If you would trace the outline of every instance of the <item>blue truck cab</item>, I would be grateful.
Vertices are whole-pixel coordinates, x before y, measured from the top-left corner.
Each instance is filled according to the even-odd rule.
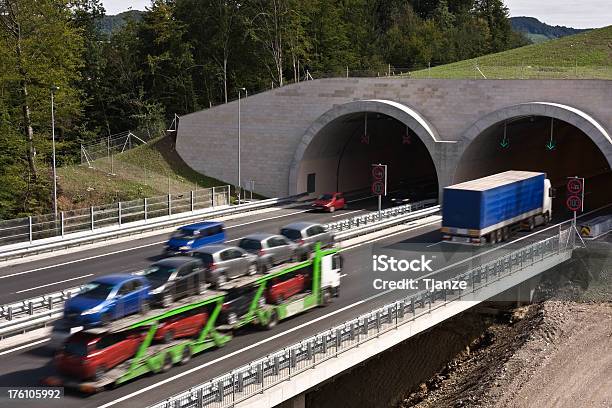
[[[166,244],[166,252],[171,255],[188,253],[205,245],[214,244],[220,244],[225,242],[226,236],[223,223],[215,221],[207,221],[180,227],[171,237]]]

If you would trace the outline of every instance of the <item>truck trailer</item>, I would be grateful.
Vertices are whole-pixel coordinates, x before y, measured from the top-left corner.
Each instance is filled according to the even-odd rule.
[[[544,173],[524,171],[508,171],[443,188],[442,226],[441,231],[443,240],[447,241],[476,244],[503,242],[519,229],[532,230],[537,226],[547,224],[552,217],[552,194],[551,183]]]
[[[253,325],[271,329],[280,321],[318,306],[325,306],[339,294],[342,259],[337,248],[323,250],[318,242],[312,257],[308,260],[274,268],[267,273],[247,276],[233,280],[215,290],[208,289],[199,294],[192,295],[160,308],[152,308],[139,314],[127,316],[100,327],[84,328],[69,337],[55,357],[57,372],[41,380],[47,386],[61,386],[87,393],[98,392],[110,386],[115,386],[147,374],[167,371],[174,365],[186,363],[194,356],[212,347],[220,347],[231,340],[233,331],[244,326]],[[281,285],[298,276],[303,285],[292,292],[290,296],[268,303],[266,294],[276,285]],[[178,331],[169,337],[167,330],[163,337],[159,331],[177,324],[190,326],[199,321],[198,327],[187,336],[180,336]],[[102,353],[108,356],[102,362],[98,356]],[[130,349],[126,351],[123,344],[130,345]],[[117,361],[118,355],[122,355],[121,362]]]

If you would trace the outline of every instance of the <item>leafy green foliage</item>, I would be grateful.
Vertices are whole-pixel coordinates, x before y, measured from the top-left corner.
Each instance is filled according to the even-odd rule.
[[[77,163],[81,143],[127,130],[139,131],[155,138],[163,134],[166,126],[174,117],[236,98],[239,90],[244,87],[251,93],[303,79],[308,74],[317,77],[344,74],[346,70],[375,72],[386,71],[388,64],[399,67],[437,65],[509,49],[526,43],[526,39],[512,31],[508,18],[508,11],[500,0],[153,0],[146,11],[125,13],[119,18],[105,18],[101,0],[0,0],[0,162],[3,172],[0,178],[0,217],[49,211],[51,200],[50,86],[55,84],[57,157],[58,165]],[[65,191],[70,190],[66,183],[79,172],[64,175]],[[134,185],[125,194],[134,196]]]

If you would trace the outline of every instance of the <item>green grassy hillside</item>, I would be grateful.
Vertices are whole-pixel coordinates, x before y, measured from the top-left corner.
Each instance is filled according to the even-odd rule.
[[[93,161],[91,169],[84,165],[67,166],[58,169],[58,187],[59,193],[58,202],[61,210],[85,207],[160,195],[182,193],[197,189],[228,184],[215,179],[199,174],[188,166],[175,151],[172,141],[168,136],[152,140],[147,144],[113,156],[112,161],[107,157]]]
[[[539,78],[546,79],[569,78],[612,79],[612,26],[603,28],[538,44],[531,45],[503,52],[472,59],[404,74],[414,78],[481,78],[496,79]]]

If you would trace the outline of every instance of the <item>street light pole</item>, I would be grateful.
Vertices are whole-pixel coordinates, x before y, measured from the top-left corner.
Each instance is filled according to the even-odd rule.
[[[245,91],[246,95],[248,95],[245,87],[239,89],[238,96],[238,204],[242,203],[241,202],[241,91]]]
[[[54,216],[57,220],[57,188],[56,165],[56,161],[55,138],[55,128],[54,105],[54,92],[60,89],[56,86],[52,86],[50,90],[51,92],[51,107],[52,141],[52,155],[53,177],[53,196]]]

